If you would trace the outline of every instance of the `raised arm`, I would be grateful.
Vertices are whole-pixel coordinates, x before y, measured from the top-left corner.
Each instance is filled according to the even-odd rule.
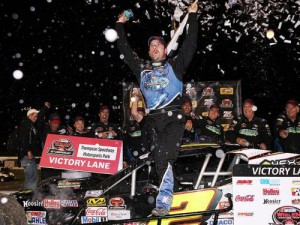
[[[117,44],[120,51],[124,56],[124,60],[128,65],[133,72],[136,77],[138,77],[137,78],[139,82],[140,76],[140,60],[137,56],[133,51],[127,39],[124,27],[124,25],[128,20],[125,15],[125,12],[121,13],[123,14],[120,14],[116,23],[116,30],[118,34]]]

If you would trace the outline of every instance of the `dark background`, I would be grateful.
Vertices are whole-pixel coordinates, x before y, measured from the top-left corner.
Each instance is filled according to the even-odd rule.
[[[166,1],[152,0],[95,1],[89,2],[82,0],[8,0],[0,2],[0,125],[0,153],[5,151],[5,145],[10,132],[26,114],[28,107],[39,108],[47,101],[52,103],[51,111],[59,111],[64,124],[72,125],[72,119],[77,115],[83,115],[89,122],[98,121],[97,111],[100,105],[107,104],[113,108],[112,116],[115,121],[121,123],[122,119],[122,89],[124,82],[134,81],[133,75],[121,58],[115,43],[106,42],[103,32],[107,28],[113,27],[118,15],[122,10],[131,8],[135,15],[134,22],[129,22],[126,26],[129,40],[136,52],[142,57],[147,58],[147,40],[152,35],[164,35],[165,40],[170,40],[170,17],[175,8]],[[242,97],[254,99],[258,107],[258,115],[268,119],[271,125],[275,116],[283,110],[285,102],[290,98],[299,98],[300,56],[299,26],[294,27],[299,19],[299,4],[295,1],[239,1],[235,6],[225,7],[231,2],[210,0],[199,3],[199,28],[198,50],[186,74],[184,81],[242,80]],[[266,31],[270,28],[274,29],[276,41],[265,37]],[[17,81],[12,75],[15,70],[21,70],[25,76]],[[183,5],[187,6],[186,2],[182,1]]]

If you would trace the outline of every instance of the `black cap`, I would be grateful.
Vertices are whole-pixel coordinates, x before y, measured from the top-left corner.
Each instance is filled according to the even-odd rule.
[[[150,45],[153,40],[157,40],[165,47],[166,47],[166,43],[164,39],[162,38],[164,37],[158,36],[153,36],[149,38],[148,42],[148,46],[150,46]]]

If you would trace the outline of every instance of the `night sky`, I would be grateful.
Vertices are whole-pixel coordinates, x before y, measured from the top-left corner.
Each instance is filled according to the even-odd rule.
[[[0,2],[0,103],[1,107],[0,112],[0,153],[5,150],[5,143],[11,130],[17,125],[25,114],[28,107],[39,108],[47,101],[52,103],[51,111],[58,110],[62,116],[63,123],[72,125],[72,119],[77,115],[83,115],[89,122],[98,121],[97,113],[100,104],[109,104],[112,108],[112,116],[115,121],[121,123],[122,119],[122,89],[124,82],[134,81],[133,75],[122,59],[115,42],[107,42],[104,35],[105,28],[113,28],[118,14],[125,9],[132,9],[136,17],[126,25],[129,41],[136,52],[143,58],[147,58],[147,39],[153,35],[163,35],[166,40],[170,40],[170,16],[174,14],[174,6],[180,6],[180,11],[185,11],[189,1],[135,0],[91,0],[21,0],[6,0]],[[284,104],[288,98],[299,98],[300,76],[300,0],[285,1],[264,1],[204,0],[199,3],[199,28],[198,50],[185,76],[184,81],[242,80],[242,97],[255,99],[258,109],[258,115],[268,119],[271,125],[275,116],[284,109]],[[23,78],[18,80],[13,77],[14,70],[23,71]],[[275,34],[274,38],[268,39],[265,34],[271,28]]]

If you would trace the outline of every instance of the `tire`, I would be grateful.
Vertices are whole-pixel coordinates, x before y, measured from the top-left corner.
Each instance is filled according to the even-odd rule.
[[[0,193],[0,224],[3,225],[27,225],[27,221],[25,213],[23,208],[19,203],[14,197],[3,194]]]

